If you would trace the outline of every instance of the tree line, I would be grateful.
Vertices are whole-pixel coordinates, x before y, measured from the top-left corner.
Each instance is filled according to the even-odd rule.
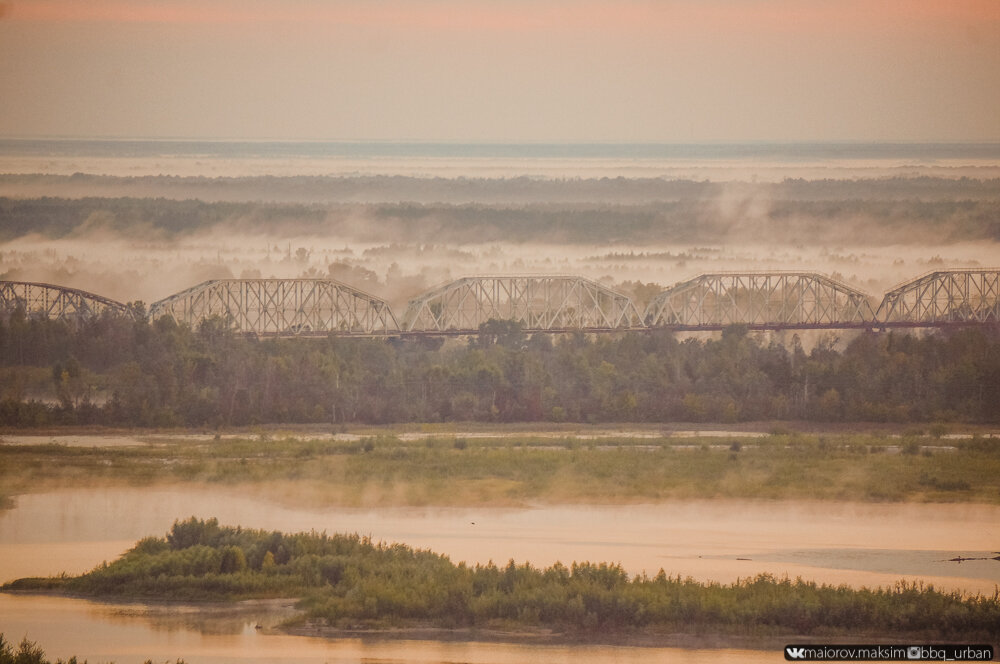
[[[830,338],[806,352],[795,336],[785,344],[735,325],[712,339],[683,338],[664,330],[593,336],[526,334],[512,321],[489,321],[465,341],[430,338],[391,338],[255,339],[234,333],[221,318],[209,319],[192,329],[166,317],[152,322],[108,315],[77,324],[30,318],[18,311],[0,322],[0,426],[100,425],[154,427],[247,425],[269,423],[383,423],[447,421],[658,422],[728,422],[774,420],[905,422],[1000,422],[1000,329],[985,327],[941,331],[920,336],[894,332],[861,334],[839,351]]]
[[[975,181],[917,184],[922,196],[904,197],[896,191],[869,192],[871,196],[840,198],[824,192],[841,186],[831,182],[773,185],[782,189],[692,183],[688,189],[648,200],[608,202],[642,184],[624,178],[604,183],[599,200],[565,200],[556,183],[537,183],[540,193],[528,201],[467,202],[479,200],[470,192],[454,203],[427,201],[418,204],[405,198],[378,203],[338,202],[259,202],[260,190],[253,187],[254,201],[217,201],[136,197],[28,198],[0,196],[0,240],[7,241],[36,234],[49,238],[111,233],[125,237],[169,239],[218,228],[283,236],[291,226],[301,234],[357,236],[383,242],[388,232],[398,241],[424,243],[431,228],[438,243],[502,242],[516,236],[522,242],[659,244],[668,236],[674,243],[716,242],[720,237],[781,238],[785,244],[839,243],[848,231],[856,243],[939,243],[1000,239],[1000,202],[995,194],[997,181]],[[718,200],[735,195],[741,200],[769,200],[766,210],[755,216],[720,214]],[[212,191],[191,192],[209,199]],[[364,231],[358,228],[357,219],[365,218]],[[446,181],[465,187],[466,181]]]

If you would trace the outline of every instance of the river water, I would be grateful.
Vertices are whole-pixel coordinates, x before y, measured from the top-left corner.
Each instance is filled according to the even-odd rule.
[[[540,664],[577,664],[667,662],[722,663],[782,661],[780,652],[721,649],[649,648],[600,646],[549,646],[457,641],[426,641],[352,638],[326,639],[268,633],[254,629],[254,613],[212,622],[213,631],[207,631],[190,616],[188,620],[166,618],[157,612],[151,615],[141,606],[102,604],[75,599],[44,597],[15,597],[0,595],[0,621],[8,635],[18,638],[25,633],[44,646],[48,658],[64,657],[76,653],[93,663],[111,661],[121,664],[152,660],[173,662],[179,655],[188,663],[219,664],[231,662],[288,663],[419,663],[518,664],[536,662]]]
[[[990,557],[1000,538],[1000,507],[971,505],[793,503],[789,502],[687,501],[647,505],[579,506],[539,506],[528,508],[321,508],[283,505],[245,492],[209,487],[173,487],[76,489],[18,496],[14,508],[0,514],[0,582],[26,576],[84,572],[104,560],[112,560],[143,536],[165,534],[175,519],[217,517],[221,523],[290,532],[305,530],[354,532],[444,553],[456,561],[505,563],[510,558],[539,565],[586,560],[619,562],[632,573],[665,571],[705,580],[729,581],[763,572],[856,586],[890,585],[900,579],[929,582],[944,588],[991,593],[1000,581],[1000,561],[985,560],[956,563],[948,559]],[[0,595],[0,630],[14,641],[26,636],[40,644],[51,658],[75,655],[95,661],[125,662],[182,658],[189,662],[267,661],[382,662],[524,662],[781,661],[780,652],[523,645],[378,639],[321,639],[286,636],[272,630],[292,609],[271,604],[205,611],[183,607],[96,603],[78,599]]]

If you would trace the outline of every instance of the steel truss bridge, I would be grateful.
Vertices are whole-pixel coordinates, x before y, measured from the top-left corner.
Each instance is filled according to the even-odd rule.
[[[476,276],[463,278],[436,288],[411,301],[406,312],[404,327],[405,331],[446,332],[477,330],[480,325],[492,319],[517,321],[526,330],[539,331],[627,329],[641,325],[638,311],[630,298],[591,280],[580,277],[560,275],[535,276]]]
[[[367,335],[386,334],[399,331],[399,327],[387,303],[383,300],[347,285],[331,279],[227,279],[208,281],[154,303],[150,308],[150,319],[170,314],[177,322],[195,326],[216,315],[239,332],[264,336],[325,335],[332,333]]]
[[[644,323],[648,326],[695,330],[716,329],[741,323],[753,329],[807,329],[869,327],[876,318],[868,295],[836,280],[815,273],[795,272],[706,273],[662,292],[651,301],[645,312]]]
[[[931,272],[891,289],[876,309],[870,296],[837,280],[811,272],[756,272],[704,274],[671,287],[655,297],[641,316],[632,299],[587,278],[564,275],[469,276],[437,287],[410,301],[401,326],[385,300],[331,279],[229,279],[208,281],[152,304],[149,309],[150,320],[169,314],[177,322],[195,327],[214,317],[238,332],[260,336],[330,336],[466,335],[478,333],[479,326],[491,319],[517,321],[525,332],[607,332],[658,328],[682,331],[712,331],[743,324],[752,330],[815,329],[879,329],[1000,324],[1000,269],[964,269]],[[73,288],[29,282],[0,281],[0,316],[23,310],[28,316],[77,321],[104,314],[132,315],[132,309],[121,303]]]
[[[0,313],[8,315],[21,309],[30,318],[37,317],[75,322],[99,316],[108,312],[115,314],[125,314],[127,308],[125,304],[81,290],[42,283],[14,281],[0,281]]]
[[[898,286],[886,293],[877,313],[877,319],[891,325],[908,325],[912,326],[1000,322],[1000,270],[965,269],[966,270],[934,271]]]

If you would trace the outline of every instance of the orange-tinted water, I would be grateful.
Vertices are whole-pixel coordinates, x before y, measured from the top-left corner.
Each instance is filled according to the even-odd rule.
[[[661,567],[671,574],[723,581],[765,572],[854,585],[888,585],[900,579],[929,581],[940,587],[990,593],[1000,581],[1000,561],[953,562],[947,558],[986,556],[1000,539],[1000,506],[689,501],[649,505],[587,506],[540,506],[528,509],[470,508],[398,508],[364,509],[287,507],[240,492],[188,487],[183,488],[74,490],[19,496],[15,508],[0,514],[0,580],[62,572],[77,573],[114,558],[144,535],[162,535],[176,519],[216,516],[224,524],[287,531],[356,532],[448,554],[455,561],[504,563],[511,558],[539,565],[583,560],[620,562],[631,572],[655,573]],[[254,624],[275,625],[288,611],[251,610],[221,617],[175,607],[164,610],[93,603],[75,599],[0,595],[0,630],[15,642],[25,636],[40,643],[52,658],[76,654],[94,661],[137,661],[183,658],[190,662],[262,661],[351,662],[497,662],[782,661],[781,652],[533,646],[486,643],[343,639],[329,640],[261,633]]]

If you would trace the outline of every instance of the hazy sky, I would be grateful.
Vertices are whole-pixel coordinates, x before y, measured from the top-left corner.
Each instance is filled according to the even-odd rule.
[[[232,0],[11,0],[0,2],[0,135],[238,138],[393,139],[468,141],[994,140],[1000,139],[1000,0]]]

